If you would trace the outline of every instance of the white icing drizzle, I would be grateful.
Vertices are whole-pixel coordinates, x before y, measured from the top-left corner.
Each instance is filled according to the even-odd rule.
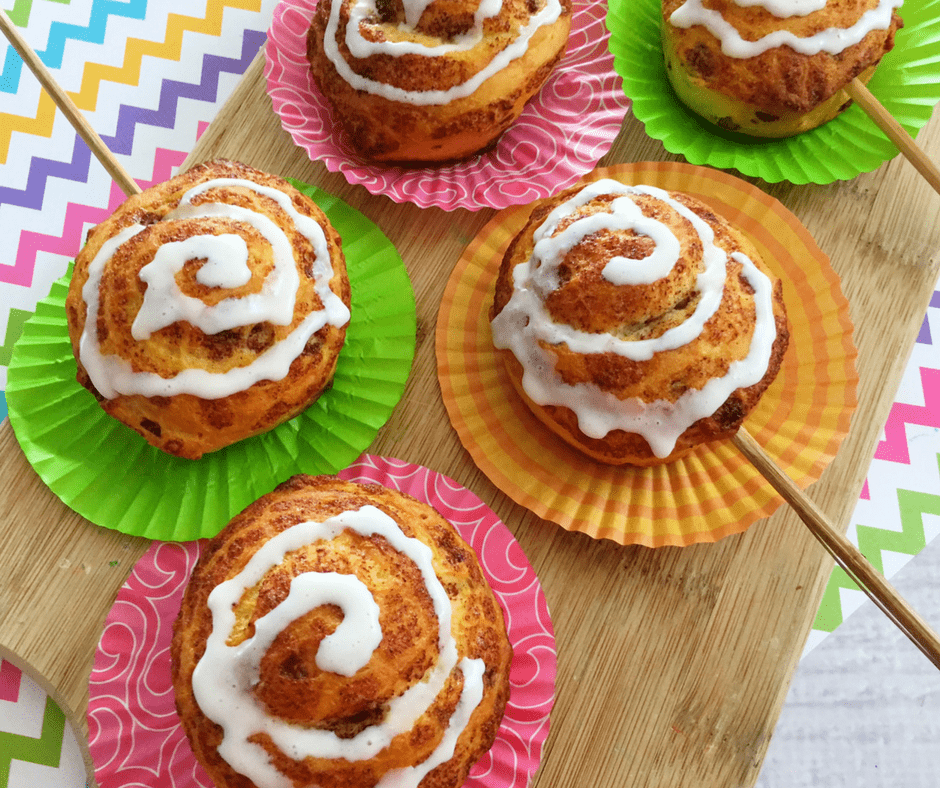
[[[704,8],[702,0],[687,0],[670,15],[669,22],[677,27],[686,28],[702,24],[717,38],[721,41],[723,53],[730,57],[747,58],[756,56],[772,48],[787,45],[799,53],[811,56],[823,51],[835,55],[858,43],[871,31],[887,29],[890,24],[893,10],[901,5],[904,0],[880,0],[877,7],[864,12],[854,24],[847,28],[828,28],[808,37],[799,37],[787,30],[778,30],[754,41],[746,41],[733,26],[725,20],[719,11]],[[761,6],[777,17],[783,18],[806,15],[825,7],[826,0],[732,0],[738,5],[744,7]]]
[[[527,395],[537,404],[567,406],[577,415],[580,430],[589,437],[602,438],[615,428],[643,435],[658,458],[670,455],[680,434],[698,419],[712,415],[735,389],[758,383],[765,375],[776,334],[770,281],[744,254],[734,253],[755,293],[756,320],[748,356],[732,363],[725,377],[711,379],[701,390],[688,390],[674,403],[664,400],[646,404],[638,399],[622,400],[592,384],[567,385],[556,372],[554,355],[541,346],[565,344],[574,352],[594,354],[613,352],[635,361],[648,361],[655,353],[679,348],[696,339],[722,300],[728,255],[714,243],[714,232],[700,217],[659,188],[644,186],[629,186],[607,179],[590,184],[555,209],[535,232],[533,256],[513,270],[514,289],[511,298],[492,322],[493,341],[496,348],[511,350],[523,368],[522,385]],[[654,240],[658,247],[651,256],[640,260],[613,258],[603,271],[604,277],[616,284],[646,283],[649,279],[642,271],[649,263],[660,277],[667,275],[679,258],[679,244],[675,238],[658,248],[664,227],[660,222],[642,215],[630,196],[646,194],[665,201],[691,223],[703,245],[703,266],[695,282],[701,299],[692,314],[681,324],[652,339],[630,341],[605,333],[589,333],[553,321],[544,304],[546,296],[558,285],[557,269],[571,245],[569,237],[581,237],[601,229],[631,229]],[[620,194],[610,205],[610,212],[577,219],[556,237],[552,236],[560,219],[599,195]]]
[[[247,244],[241,236],[233,235],[224,235],[216,242],[205,243],[204,236],[196,236],[178,243],[189,244],[189,248],[182,253],[188,259],[198,259],[205,258],[205,262],[197,271],[195,277],[198,282],[207,287],[215,287],[231,289],[246,285],[252,276],[248,261],[249,256]],[[162,254],[158,249],[157,256]]]
[[[340,76],[354,88],[395,101],[422,106],[446,104],[454,100],[471,95],[484,82],[526,52],[530,41],[539,28],[553,24],[560,17],[562,9],[559,0],[545,0],[543,7],[528,20],[514,40],[493,56],[486,66],[464,82],[445,90],[411,91],[364,77],[353,71],[341,55],[335,40],[339,24],[339,12],[342,0],[334,0],[326,27],[323,45],[326,56],[332,62]],[[344,33],[344,40],[352,57],[365,58],[375,55],[390,55],[396,57],[407,54],[440,57],[450,53],[470,50],[482,40],[484,20],[497,16],[502,6],[502,0],[481,0],[475,13],[473,31],[456,38],[451,42],[432,45],[409,41],[369,41],[360,33],[360,24],[367,18],[376,14],[376,0],[350,0],[349,23]],[[425,9],[433,0],[405,0],[406,21],[400,29],[413,31]]]
[[[80,345],[80,359],[97,390],[106,398],[129,394],[172,396],[183,392],[213,400],[245,389],[261,380],[282,380],[313,334],[325,325],[343,326],[349,321],[350,311],[328,286],[333,272],[324,230],[315,220],[298,212],[284,192],[246,180],[221,178],[201,183],[186,193],[177,208],[164,217],[165,223],[184,219],[217,218],[251,225],[271,244],[275,269],[266,277],[259,292],[240,297],[227,297],[212,307],[181,292],[173,276],[191,259],[206,259],[195,276],[207,286],[231,289],[245,284],[251,279],[246,241],[233,233],[196,235],[180,242],[165,243],[138,275],[148,285],[142,305],[130,330],[135,341],[145,341],[152,333],[181,319],[209,334],[266,321],[282,326],[292,322],[299,277],[290,241],[274,221],[251,210],[217,201],[192,206],[194,197],[216,187],[241,187],[251,189],[277,202],[313,247],[315,289],[325,308],[310,313],[292,333],[256,357],[252,364],[216,374],[202,369],[187,369],[168,379],[153,373],[136,371],[123,357],[102,354],[97,335],[97,317],[100,303],[99,288],[106,266],[119,248],[147,228],[139,224],[129,226],[104,243],[90,265],[82,294],[88,310]]]
[[[741,7],[761,7],[779,18],[787,18],[797,16],[805,16],[825,8],[828,0],[732,0],[735,4]]]
[[[254,733],[265,732],[285,755],[298,761],[308,756],[358,761],[370,758],[389,745],[395,736],[409,730],[439,694],[455,666],[463,673],[463,690],[442,741],[426,761],[416,766],[389,772],[376,784],[382,788],[414,788],[430,770],[452,757],[457,739],[482,697],[484,664],[480,659],[460,658],[451,631],[451,604],[434,571],[432,550],[419,540],[406,536],[389,516],[371,505],[318,522],[307,521],[284,530],[262,546],[238,575],[218,585],[207,598],[213,624],[204,654],[192,674],[193,693],[202,712],[225,730],[218,752],[235,770],[256,782],[274,788],[291,788],[291,783],[273,767],[263,749],[247,740]],[[256,622],[254,636],[233,647],[225,643],[235,623],[233,608],[246,590],[261,581],[267,571],[281,563],[287,553],[314,542],[331,540],[347,528],[367,536],[379,535],[418,565],[438,620],[439,657],[435,665],[403,694],[391,700],[384,720],[345,740],[330,731],[310,729],[271,717],[251,692],[259,680],[260,659],[275,637],[287,624],[322,604],[338,604],[346,617],[339,627],[321,642],[316,659],[319,668],[350,676],[367,664],[382,638],[376,603],[363,583],[351,575],[305,573],[294,578],[286,600]]]

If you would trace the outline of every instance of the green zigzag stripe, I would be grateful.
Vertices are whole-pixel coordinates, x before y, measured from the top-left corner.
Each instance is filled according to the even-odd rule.
[[[884,573],[882,551],[915,555],[926,546],[923,518],[925,514],[940,515],[940,496],[905,490],[897,490],[902,529],[901,533],[862,525],[857,526],[859,549],[878,571]],[[840,595],[840,589],[858,590],[858,586],[841,567],[835,567],[829,579],[813,627],[831,633],[843,620]]]
[[[24,324],[33,313],[15,308],[11,308],[9,314],[5,339],[2,345],[0,345],[0,365],[9,365],[12,356],[13,346],[17,339],[21,336]]]
[[[63,745],[65,726],[65,714],[51,698],[47,696],[41,734],[38,739],[13,733],[0,732],[0,786],[8,786],[11,761],[17,760],[55,768],[59,767]]]
[[[7,12],[9,17],[14,24],[19,27],[26,27],[28,22],[33,3],[33,0],[15,0],[13,8]],[[51,0],[54,2],[65,5],[69,4],[71,0]]]

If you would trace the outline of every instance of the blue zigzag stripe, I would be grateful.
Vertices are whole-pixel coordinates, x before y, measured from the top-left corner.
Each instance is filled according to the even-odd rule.
[[[94,0],[88,25],[84,27],[67,23],[51,22],[46,49],[35,53],[49,69],[61,67],[66,42],[72,39],[94,44],[103,44],[109,17],[114,16],[141,20],[145,18],[147,0],[129,0],[129,2],[119,2],[115,0]],[[2,74],[0,74],[0,90],[13,94],[18,92],[23,62],[12,46],[8,46]]]
[[[237,59],[211,55],[204,55],[200,83],[193,85],[164,79],[158,110],[147,110],[123,104],[119,112],[116,133],[113,137],[101,137],[107,146],[116,153],[127,153],[131,152],[136,125],[143,123],[171,129],[175,123],[178,100],[183,97],[213,102],[217,99],[221,73],[243,74],[266,38],[264,31],[244,30],[241,57]],[[40,209],[47,182],[51,177],[87,183],[91,156],[88,148],[77,134],[70,161],[59,161],[36,157],[32,160],[26,186],[23,190],[0,186],[0,204],[9,204],[36,210]]]

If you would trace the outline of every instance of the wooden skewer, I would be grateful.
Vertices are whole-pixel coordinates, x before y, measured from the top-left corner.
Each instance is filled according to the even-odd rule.
[[[868,115],[935,190],[940,194],[940,170],[937,166],[916,143],[911,136],[859,79],[856,78],[844,88],[848,94]]]
[[[792,507],[829,553],[875,604],[925,655],[936,667],[940,669],[940,639],[928,624],[845,536],[836,530],[816,504],[787,476],[748,432],[742,427],[731,440],[762,475]]]
[[[107,171],[128,197],[142,190],[110,151],[73,102],[57,82],[40,59],[20,34],[5,11],[0,8],[0,28],[11,44],[37,78],[45,90],[49,93],[53,100]]]

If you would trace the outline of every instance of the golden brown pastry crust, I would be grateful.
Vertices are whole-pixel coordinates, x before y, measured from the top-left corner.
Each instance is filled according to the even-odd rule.
[[[804,55],[787,46],[774,47],[752,58],[733,58],[721,52],[721,42],[703,25],[682,28],[669,24],[669,17],[685,0],[663,0],[662,36],[667,75],[681,101],[697,114],[726,130],[762,137],[785,137],[815,128],[838,115],[852,103],[843,88],[856,77],[867,83],[882,57],[893,48],[895,34],[904,24],[896,11],[887,30],[871,30],[861,41],[835,56],[823,51],[814,55]],[[761,7],[740,7],[730,0],[705,0],[704,7],[718,11],[748,41],[756,40],[776,30],[785,30],[804,38],[831,27],[849,27],[866,11],[878,6],[878,0],[829,0],[825,8],[803,17],[777,18]]]
[[[315,255],[309,242],[293,226],[292,220],[270,199],[240,187],[215,188],[211,193],[267,215],[286,232],[294,249],[301,281],[291,325],[281,326],[265,321],[210,335],[182,320],[155,332],[148,340],[136,341],[130,329],[148,287],[137,276],[163,243],[203,234],[236,233],[245,238],[250,250],[249,263],[253,276],[249,283],[235,290],[208,287],[195,279],[196,262],[188,262],[176,279],[182,291],[210,305],[227,296],[240,296],[260,290],[264,277],[273,268],[271,247],[251,226],[222,219],[181,219],[170,222],[163,219],[178,204],[183,194],[194,185],[216,178],[241,178],[288,193],[296,210],[316,220],[325,230],[333,272],[330,289],[349,307],[350,289],[339,236],[314,202],[281,179],[236,162],[217,160],[194,168],[127,199],[108,219],[90,230],[86,244],[77,256],[66,304],[70,338],[78,367],[77,380],[97,398],[103,410],[141,434],[149,443],[170,454],[191,459],[271,429],[301,412],[330,385],[347,327],[327,325],[314,334],[282,380],[260,380],[246,390],[213,400],[184,393],[168,396],[121,395],[109,399],[100,395],[82,364],[79,347],[88,309],[82,294],[90,264],[104,243],[126,227],[140,222],[147,228],[121,247],[108,265],[99,289],[98,335],[102,352],[122,356],[137,369],[170,378],[184,368],[200,368],[217,373],[248,364],[263,351],[285,337],[310,312],[323,306],[315,288],[311,268]]]
[[[175,626],[171,650],[173,680],[179,715],[197,758],[219,788],[253,788],[255,783],[232,769],[217,752],[223,730],[203,715],[193,695],[191,676],[203,653],[213,623],[205,602],[214,587],[241,571],[252,555],[273,536],[304,520],[320,522],[345,511],[372,505],[392,517],[406,535],[420,540],[432,550],[434,568],[453,606],[452,631],[460,657],[485,660],[484,694],[457,743],[453,758],[426,774],[420,788],[458,788],[475,762],[494,742],[509,693],[509,668],[512,656],[500,608],[474,554],[452,526],[431,507],[407,495],[378,485],[347,482],[331,477],[297,475],[243,510],[206,548],[193,571]],[[421,678],[438,657],[438,621],[417,566],[382,537],[367,537],[347,529],[329,543],[318,542],[291,552],[255,586],[247,591],[236,606],[236,635],[229,643],[243,640],[252,623],[284,600],[291,578],[305,571],[353,574],[366,584],[379,604],[383,638],[368,664],[349,679],[317,668],[315,657],[320,640],[334,630],[343,616],[334,605],[321,606],[295,620],[283,630],[263,656],[255,696],[271,714],[299,725],[331,730],[342,736],[354,735],[381,718],[385,704]],[[355,762],[308,757],[298,762],[275,750],[265,733],[254,737],[269,753],[277,768],[299,785],[352,788],[373,786],[387,770],[422,762],[437,746],[462,689],[462,673],[455,667],[440,694],[410,732],[401,734],[369,761]]]
[[[600,272],[613,255],[642,259],[653,249],[651,240],[632,231],[604,232],[588,238],[567,254],[559,272],[563,285],[544,301],[553,321],[591,333],[610,333],[622,339],[640,340],[655,337],[683,322],[697,305],[695,278],[701,266],[702,247],[688,220],[662,201],[651,197],[633,198],[644,214],[666,224],[681,241],[681,256],[669,276],[648,285],[616,286],[602,277]],[[647,403],[661,400],[676,401],[686,390],[702,388],[710,379],[724,375],[732,361],[746,357],[753,331],[754,309],[753,291],[741,274],[741,264],[729,258],[721,305],[695,341],[674,350],[656,353],[647,361],[634,361],[612,352],[591,354],[573,351],[565,344],[551,346],[556,371],[567,384],[589,383],[622,399],[637,398]],[[715,244],[729,254],[742,251],[773,283],[773,306],[776,334],[767,371],[758,384],[735,390],[712,416],[696,421],[680,435],[672,452],[666,457],[656,456],[643,436],[617,428],[600,439],[583,434],[574,411],[562,405],[539,405],[528,396],[522,386],[523,367],[511,350],[498,350],[513,386],[536,417],[559,437],[593,459],[610,464],[655,465],[674,461],[699,445],[731,436],[758,402],[779,371],[790,338],[781,282],[771,273],[747,237],[697,199],[685,194],[670,191],[669,195],[703,219],[715,232]],[[515,266],[532,256],[533,234],[552,210],[582,188],[576,187],[536,204],[525,227],[514,238],[501,261],[490,318],[499,314],[512,296]],[[611,196],[595,200],[582,210],[586,213],[605,211]]]
[[[553,24],[544,26],[535,33],[525,54],[483,82],[472,95],[441,105],[417,106],[355,89],[339,75],[322,48],[333,0],[319,0],[308,35],[308,58],[314,79],[346,131],[354,148],[365,158],[378,162],[404,164],[438,163],[466,158],[491,146],[522,112],[525,104],[540,88],[564,53],[570,29],[571,0],[562,0],[563,15]],[[445,90],[462,83],[485,67],[495,53],[505,48],[537,8],[528,0],[505,0],[498,18],[485,21],[483,42],[471,50],[434,58],[408,54],[397,57],[376,55],[361,59],[351,56],[342,34],[349,20],[350,0],[335,0],[342,3],[336,40],[341,56],[357,74],[409,91]],[[385,16],[365,21],[361,28],[366,39],[379,41],[400,39],[403,34],[415,41],[432,44],[446,42],[470,29],[478,3],[465,0],[436,0],[425,11],[416,30],[409,36],[397,30],[405,15],[400,0],[377,4]]]

